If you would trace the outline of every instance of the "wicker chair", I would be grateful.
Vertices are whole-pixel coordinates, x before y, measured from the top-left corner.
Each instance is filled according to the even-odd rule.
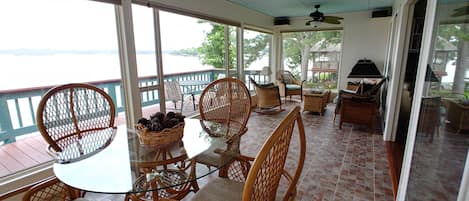
[[[80,200],[87,200],[80,198],[83,194],[77,190],[70,187],[61,182],[55,177],[50,177],[33,186],[27,190],[23,197],[23,201],[57,201]]]
[[[184,103],[184,99],[186,95],[189,95],[193,98],[191,99],[195,99],[193,93],[183,93],[181,89],[181,87],[177,81],[167,81],[169,82],[165,82],[165,96],[166,100],[172,101],[174,104],[174,109],[177,109],[177,102],[181,101],[180,113],[181,111],[181,114],[183,109]],[[192,103],[195,110],[195,103],[193,100],[193,103]]]
[[[213,136],[225,136],[222,139],[218,138],[217,139],[226,142],[227,147],[212,147],[196,157],[196,162],[211,166],[220,167],[225,165],[227,161],[232,158],[227,157],[214,153],[214,149],[218,148],[227,149],[239,153],[239,138],[248,131],[246,125],[250,116],[251,110],[251,96],[245,84],[239,80],[234,78],[222,78],[211,83],[205,88],[200,97],[199,104],[200,119],[205,120],[219,122],[227,125],[226,133],[218,133],[208,130],[209,134]],[[223,170],[220,170],[220,175],[224,175]]]
[[[0,195],[0,200],[7,200],[12,198],[23,193],[22,198],[23,201],[68,201],[75,200],[73,201],[83,200],[84,193],[65,184],[59,181],[54,175],[45,179],[36,182],[31,184],[26,185]]]
[[[71,161],[84,158],[100,150],[110,144],[115,134],[116,128],[114,127],[115,113],[115,107],[113,102],[109,95],[103,90],[88,84],[76,83],[57,86],[51,89],[43,96],[39,104],[36,117],[38,129],[43,137],[49,145],[48,149],[56,158],[58,162],[71,162]]]
[[[251,82],[255,87],[257,98],[257,104],[255,112],[266,114],[278,113],[279,112],[284,111],[284,109],[282,109],[282,105],[280,96],[279,87],[274,85],[273,83],[263,85],[259,84],[253,79],[250,76],[249,78]],[[277,108],[278,106],[278,109],[273,110],[271,109]]]
[[[277,80],[279,87],[280,91],[280,95],[283,97],[289,96],[291,100],[291,95],[299,95],[301,100],[303,99],[303,89],[302,87],[305,80],[300,81],[295,78],[291,72],[283,70],[279,70],[277,74]]]
[[[177,143],[170,146],[163,146],[159,147],[151,146],[140,149],[140,157],[148,157],[152,158],[153,162],[142,162],[144,163],[135,162],[131,165],[133,170],[138,170],[138,176],[134,183],[134,189],[140,189],[138,193],[128,193],[124,200],[127,201],[163,200],[182,200],[189,192],[196,192],[199,188],[196,178],[196,163],[193,159],[189,160],[187,154],[179,148],[174,148],[177,146],[181,146],[181,144]],[[176,182],[182,185],[175,185]],[[151,190],[158,188],[160,190]],[[154,175],[154,177],[150,176],[148,175]]]
[[[228,178],[217,178],[202,187],[195,195],[193,200],[213,201],[226,200],[241,200],[245,201],[254,200],[278,200],[277,196],[284,200],[294,200],[296,193],[296,185],[302,171],[305,159],[306,145],[304,128],[300,113],[300,107],[296,106],[281,122],[266,141],[255,159],[250,157],[239,155],[234,156],[237,160],[229,165]],[[285,169],[285,165],[294,128],[296,122],[298,126],[300,151],[294,155],[298,155],[298,163],[293,176],[288,173]],[[282,175],[287,184],[280,182]],[[250,161],[254,161],[251,166]]]

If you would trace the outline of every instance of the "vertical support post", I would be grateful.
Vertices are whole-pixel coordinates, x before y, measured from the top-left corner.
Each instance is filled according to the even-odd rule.
[[[122,0],[120,5],[115,5],[118,38],[119,44],[119,51],[121,68],[122,82],[124,98],[124,103],[126,115],[126,123],[129,128],[133,127],[141,116],[142,118],[141,103],[140,93],[138,79],[135,45],[132,16],[132,0]]]
[[[153,8],[154,31],[155,43],[155,51],[157,63],[157,71],[158,77],[162,77],[164,76],[163,67],[162,54],[161,41],[160,24],[159,9]],[[158,92],[160,105],[160,110],[161,112],[166,113],[165,96],[164,83],[164,79],[159,79],[159,83],[158,84],[159,88]]]

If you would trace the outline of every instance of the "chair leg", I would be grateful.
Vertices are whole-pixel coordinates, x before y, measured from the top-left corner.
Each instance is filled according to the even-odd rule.
[[[181,106],[180,111],[182,114],[183,110],[184,102],[184,98],[182,98],[181,101]]]
[[[193,106],[194,112],[196,110],[195,103],[195,96],[192,92],[191,94]]]

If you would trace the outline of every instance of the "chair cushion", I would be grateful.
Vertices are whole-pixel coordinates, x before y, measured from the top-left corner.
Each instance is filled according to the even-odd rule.
[[[297,90],[301,89],[301,86],[300,85],[292,84],[288,84],[287,83],[286,88],[290,90],[294,90],[299,89]]]
[[[222,178],[215,178],[214,180],[210,181],[205,185],[197,192],[195,194],[192,200],[195,201],[222,201],[220,200],[229,201],[238,201],[242,200],[242,194],[244,183],[242,183]]]
[[[219,138],[214,138],[215,142],[214,141],[211,147],[210,147],[206,150],[195,157],[195,159],[198,163],[202,163],[203,164],[217,167],[221,167],[228,163],[232,158],[222,154],[215,153],[215,150],[218,149],[225,150],[227,146],[227,145],[225,141],[227,140],[219,136]]]

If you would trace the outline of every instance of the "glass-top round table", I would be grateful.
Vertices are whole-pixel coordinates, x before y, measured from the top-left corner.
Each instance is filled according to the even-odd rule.
[[[135,128],[129,129],[124,126],[117,127],[116,132],[112,141],[109,145],[100,151],[76,160],[66,163],[62,163],[58,161],[53,165],[53,170],[57,178],[69,186],[86,191],[105,193],[135,193],[159,190],[193,183],[198,179],[217,171],[217,167],[208,168],[204,166],[196,166],[194,158],[204,152],[212,152],[218,149],[222,149],[226,148],[226,139],[224,136],[218,137],[212,137],[205,131],[208,129],[215,133],[226,133],[227,128],[224,124],[185,118],[184,134],[181,142],[166,146],[140,145]],[[225,166],[230,160],[225,160]]]

